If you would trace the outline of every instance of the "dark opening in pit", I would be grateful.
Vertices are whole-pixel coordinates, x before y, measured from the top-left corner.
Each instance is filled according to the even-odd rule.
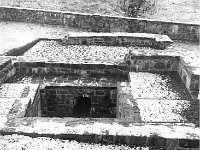
[[[91,98],[87,97],[86,97],[81,96],[77,98],[77,102],[74,107],[73,112],[74,116],[85,116],[87,117],[91,110]]]

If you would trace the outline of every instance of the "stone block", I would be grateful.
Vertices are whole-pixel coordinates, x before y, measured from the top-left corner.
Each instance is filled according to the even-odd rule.
[[[90,134],[82,134],[84,135],[80,135],[77,137],[77,141],[80,142],[94,143],[95,143],[95,135],[93,134],[94,135]]]
[[[139,146],[146,145],[147,137],[139,136],[130,136],[129,139],[129,144],[132,145]]]
[[[99,142],[103,144],[114,144],[114,136],[112,135],[102,135],[98,142]]]
[[[166,139],[158,136],[151,136],[148,140],[147,146],[148,145],[149,146],[153,146],[162,147],[166,145]]]
[[[62,68],[69,69],[71,68],[71,64],[65,63],[60,63],[60,67]]]
[[[114,138],[115,144],[127,144],[128,142],[126,136],[120,136],[118,135]]]
[[[156,68],[154,69],[165,69],[165,64],[162,62],[157,62],[154,67]]]
[[[71,69],[82,69],[80,64],[71,64]]]
[[[103,64],[94,64],[96,65],[96,69],[99,69],[97,70],[101,69],[105,69],[105,66],[107,65]]]
[[[45,62],[37,62],[36,65],[38,67],[45,67]]]

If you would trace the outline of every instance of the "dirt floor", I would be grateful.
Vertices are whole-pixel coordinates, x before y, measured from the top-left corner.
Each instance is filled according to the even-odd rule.
[[[8,6],[25,7],[33,8],[48,9],[56,10],[69,11],[81,12],[88,13],[92,13],[92,14],[96,13],[108,15],[124,16],[124,11],[123,0],[71,0],[69,1],[63,0],[12,0],[0,0],[0,5]],[[200,1],[198,0],[146,0],[153,6],[152,7],[152,8],[145,13],[140,15],[141,17],[162,20],[167,20],[176,21],[191,22],[200,23]],[[155,1],[155,5],[152,5],[153,4]]]

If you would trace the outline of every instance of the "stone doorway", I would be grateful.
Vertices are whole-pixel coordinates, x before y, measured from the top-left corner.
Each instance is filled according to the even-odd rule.
[[[91,99],[90,97],[80,96],[78,97],[77,97],[75,106],[74,107],[73,111],[73,115],[77,117],[85,117],[89,115],[90,114],[91,106]]]

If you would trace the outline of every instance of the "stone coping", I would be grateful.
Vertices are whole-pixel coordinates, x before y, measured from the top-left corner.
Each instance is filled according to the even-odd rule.
[[[15,84],[17,83],[10,84],[7,83],[0,85],[0,97],[3,98],[30,98],[28,99],[34,98],[35,94],[36,93],[39,86],[39,84]]]
[[[123,120],[104,118],[97,118],[99,119],[93,118],[38,118],[28,117],[26,118],[21,118],[11,119],[7,121],[4,125],[0,127],[0,132],[6,132],[30,134],[46,135],[50,136],[63,135],[101,135],[122,136],[126,136],[149,137],[152,135],[156,135],[160,137],[168,139],[168,138],[173,139],[199,139],[200,135],[200,128],[195,128],[192,124],[174,123],[151,123],[149,124],[124,122]]]
[[[8,57],[0,57],[0,71],[3,70],[7,65],[8,67],[9,62],[11,65],[11,59]]]
[[[92,16],[97,16],[97,17],[99,16],[113,18],[119,18],[123,19],[138,20],[146,21],[157,22],[170,23],[177,24],[182,24],[195,25],[200,26],[200,24],[188,22],[172,21],[157,20],[153,19],[139,18],[126,17],[120,16],[111,16],[107,15],[95,14],[83,13],[77,12],[63,11],[53,10],[37,9],[32,8],[18,7],[4,6],[0,6],[0,8],[10,8],[22,10],[24,9],[33,11],[37,11],[40,10],[38,11],[49,12],[61,13],[72,14],[77,15]]]
[[[66,33],[70,36],[68,37],[120,37],[137,38],[142,38],[146,39],[150,38],[151,39],[155,39],[156,42],[168,42],[172,43],[173,41],[166,35],[157,34],[145,33],[124,33],[120,32],[110,33],[91,33],[87,32],[79,33],[74,33],[68,32],[70,33]]]
[[[97,65],[112,66],[119,65],[124,63],[124,60],[123,59],[119,60],[111,61],[113,60],[106,60],[102,61],[104,60],[95,61],[84,59],[86,60],[62,60],[64,61],[60,60],[53,60],[50,58],[43,58],[39,59],[35,58],[36,59],[31,59],[25,56],[20,56],[15,59],[14,57],[13,59],[14,61],[12,62],[17,63],[15,62],[19,63],[34,64],[38,63],[39,65],[39,63],[50,64],[56,64],[60,65],[58,64],[75,65]]]
[[[7,115],[7,119],[13,119],[20,118],[24,118],[26,114],[28,108],[31,103],[31,99],[29,98],[17,98],[13,104],[12,107]]]
[[[61,88],[66,87],[72,87],[70,86],[77,87],[81,87],[79,86],[88,87],[117,87],[117,84],[118,78],[110,77],[111,78],[106,77],[102,77],[104,76],[98,78],[88,77],[79,77],[69,76],[65,78],[66,77],[56,76],[41,76],[37,75],[39,76],[13,76],[8,82],[20,84],[35,84],[40,83],[40,88],[51,87],[51,88],[56,87],[56,88],[61,87]]]
[[[0,61],[0,66],[4,64],[10,60],[10,58],[8,57],[2,57]]]

